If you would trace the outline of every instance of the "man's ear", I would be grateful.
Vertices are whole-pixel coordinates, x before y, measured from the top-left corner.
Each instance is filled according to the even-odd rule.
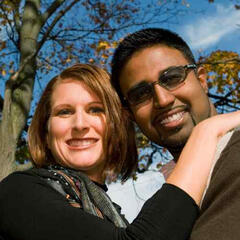
[[[201,67],[198,67],[197,71],[197,75],[198,79],[206,94],[208,93],[208,88],[207,79],[207,75],[206,71],[204,67],[200,66]]]

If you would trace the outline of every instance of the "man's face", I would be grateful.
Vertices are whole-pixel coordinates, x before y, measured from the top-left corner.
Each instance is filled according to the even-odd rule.
[[[201,121],[212,115],[209,100],[206,94],[207,90],[207,86],[205,72],[203,68],[199,68],[197,76],[193,70],[190,70],[183,85],[172,91],[166,90],[158,84],[154,84],[154,92],[153,97],[139,104],[129,105],[135,121],[139,126],[145,135],[151,140],[158,144],[167,148],[172,152],[181,150],[188,138],[194,126]],[[144,82],[152,83],[158,80],[160,75],[168,68],[174,66],[183,66],[189,64],[180,51],[161,45],[146,48],[135,53],[126,64],[120,75],[120,86],[125,98],[129,90]]]

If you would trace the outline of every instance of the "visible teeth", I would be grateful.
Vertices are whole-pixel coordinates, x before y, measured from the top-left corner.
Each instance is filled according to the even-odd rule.
[[[70,146],[76,147],[80,147],[89,145],[94,143],[96,140],[92,139],[74,140],[76,139],[72,140],[69,140],[68,143]]]
[[[175,114],[174,114],[166,118],[161,121],[161,124],[166,124],[171,122],[174,121],[180,120],[182,117],[184,112],[180,112]]]

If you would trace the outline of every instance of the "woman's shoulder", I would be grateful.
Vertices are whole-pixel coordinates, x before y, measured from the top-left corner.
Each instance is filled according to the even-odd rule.
[[[5,184],[11,184],[15,182],[15,181],[19,181],[20,183],[25,181],[29,181],[29,179],[33,179],[37,177],[37,175],[35,173],[35,168],[30,168],[30,169],[22,171],[16,171],[10,174],[3,179],[0,183],[0,185]]]
[[[41,186],[45,186],[48,187],[47,183],[37,174],[38,169],[32,168],[24,171],[17,171],[10,174],[6,177],[0,182],[0,196],[4,196],[5,194],[9,195],[13,194],[22,193],[22,196],[25,191],[29,192],[34,191]]]
[[[18,172],[18,171],[11,174],[4,179],[0,183],[0,215],[4,213],[4,217],[9,211],[13,213],[11,209],[16,203],[20,206],[25,206],[29,209],[33,209],[38,206],[41,201],[43,205],[52,201],[56,201],[60,203],[66,204],[67,202],[63,195],[58,192],[48,184],[48,180],[44,178],[37,174],[38,170],[34,169],[30,169],[30,170]]]

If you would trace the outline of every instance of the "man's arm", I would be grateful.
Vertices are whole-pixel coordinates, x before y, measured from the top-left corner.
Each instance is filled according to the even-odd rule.
[[[194,226],[190,239],[193,240],[211,240],[215,239],[220,240],[224,240],[228,239],[235,240],[240,240],[240,229],[239,225],[240,221],[240,131],[235,131],[232,136],[226,147],[221,154],[213,170],[211,180],[202,204],[200,216]]]

